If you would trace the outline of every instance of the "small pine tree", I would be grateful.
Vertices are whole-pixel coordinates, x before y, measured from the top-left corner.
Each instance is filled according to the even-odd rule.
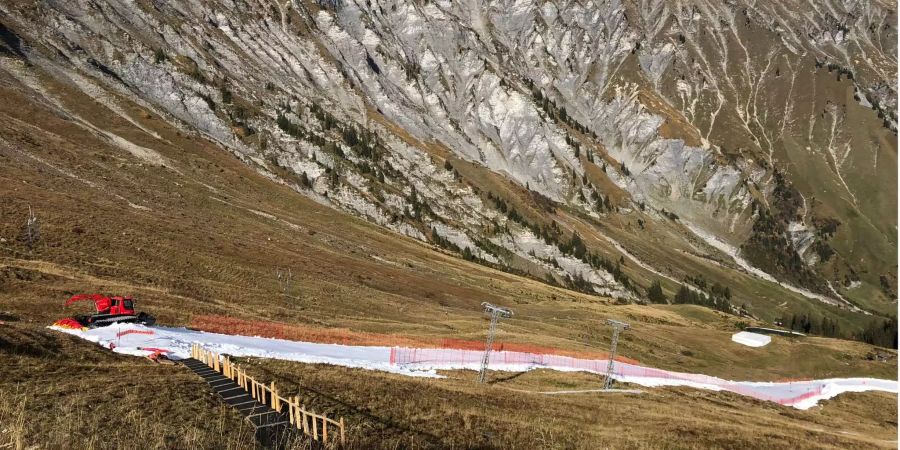
[[[659,280],[655,280],[648,289],[647,293],[648,299],[651,303],[660,303],[662,304],[667,303],[667,299],[665,295],[662,290]]]
[[[685,285],[681,285],[681,286],[674,299],[674,303],[679,304],[684,304],[691,303],[692,296],[692,292]]]

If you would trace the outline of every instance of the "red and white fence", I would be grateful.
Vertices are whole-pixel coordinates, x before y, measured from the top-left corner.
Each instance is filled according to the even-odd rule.
[[[736,382],[706,375],[676,372],[652,368],[616,361],[613,372],[616,379],[648,385],[687,385],[731,392],[785,405],[793,405],[803,400],[821,395],[825,382],[803,381],[780,383],[764,383]],[[492,369],[516,371],[544,368],[559,370],[583,371],[601,374],[606,374],[608,359],[584,359],[566,356],[509,351],[493,351],[490,356],[489,364]],[[474,369],[480,366],[484,351],[454,349],[408,348],[392,347],[390,355],[391,365],[414,367],[452,369]]]

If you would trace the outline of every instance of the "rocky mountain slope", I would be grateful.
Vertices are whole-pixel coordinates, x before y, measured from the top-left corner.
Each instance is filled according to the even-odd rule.
[[[810,312],[835,319],[848,332],[896,309],[897,30],[895,5],[886,2],[788,1],[400,1],[392,2],[272,0],[104,1],[15,1],[0,3],[0,70],[66,119],[153,166],[179,170],[157,152],[123,137],[105,123],[73,112],[44,77],[78,90],[135,126],[142,127],[127,104],[151,111],[186,133],[207,138],[266,176],[322,203],[344,210],[394,231],[459,252],[463,257],[567,287],[629,301],[698,301],[726,311],[772,320]],[[153,207],[130,199],[127,207]],[[659,281],[661,297],[650,292]],[[146,128],[150,138],[165,139]]]

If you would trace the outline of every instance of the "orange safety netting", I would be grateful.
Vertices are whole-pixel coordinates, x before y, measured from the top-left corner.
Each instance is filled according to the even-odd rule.
[[[247,320],[231,317],[215,315],[201,315],[193,318],[189,327],[203,331],[237,335],[256,336],[281,339],[332,344],[380,346],[411,346],[434,345],[433,339],[423,338],[413,338],[397,335],[351,331],[343,328],[321,328],[303,325],[292,325],[275,322]]]
[[[374,346],[437,348],[472,350],[484,350],[486,344],[482,341],[464,340],[460,339],[407,336],[354,331],[342,328],[321,328],[304,325],[292,325],[268,321],[248,320],[225,316],[213,315],[202,315],[193,317],[190,327],[198,330],[225,334],[255,336],[300,341],[331,344]],[[608,359],[608,353],[565,350],[552,347],[502,342],[495,342],[492,347],[494,351],[505,351],[557,355],[588,359]],[[617,355],[617,361],[635,364],[639,361]]]
[[[494,351],[503,351],[542,354],[547,354],[586,359],[606,359],[610,356],[608,352],[582,351],[577,351],[567,350],[550,347],[527,344],[502,342],[494,342],[492,349]],[[485,342],[481,341],[463,340],[450,338],[446,338],[441,340],[441,348],[471,350],[476,350],[483,351],[485,348]],[[617,361],[638,364],[637,360],[632,359],[617,355],[615,359]]]
[[[131,334],[154,335],[154,332],[150,330],[124,330],[126,331],[121,331],[116,334],[117,337],[120,337]]]

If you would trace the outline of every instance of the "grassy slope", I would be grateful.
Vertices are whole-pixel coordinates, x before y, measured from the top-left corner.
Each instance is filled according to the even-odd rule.
[[[635,328],[624,335],[622,353],[650,365],[736,378],[777,379],[784,377],[863,375],[894,377],[897,362],[877,363],[864,359],[870,347],[857,343],[824,339],[777,343],[760,351],[744,348],[730,342],[736,319],[691,306],[617,306],[607,299],[582,295],[475,265],[334,211],[267,180],[205,140],[181,134],[151,114],[133,106],[125,109],[132,119],[161,136],[158,140],[92,101],[59,86],[57,92],[68,109],[140,145],[163,153],[175,170],[147,164],[51,111],[46,101],[0,74],[0,90],[7,101],[0,108],[0,217],[0,310],[31,334],[67,312],[60,305],[69,293],[103,291],[135,293],[142,307],[167,324],[187,324],[193,314],[212,313],[373,331],[481,339],[485,323],[477,305],[486,300],[514,307],[517,319],[503,323],[500,340],[597,350],[609,344],[604,318],[613,317],[631,321]],[[43,223],[42,243],[31,254],[15,239],[30,203]],[[274,273],[278,267],[292,267],[298,288],[290,299],[279,295]],[[48,362],[33,367],[50,382],[66,382],[72,377]],[[41,424],[53,420],[76,421],[89,412],[75,407],[47,416],[39,414]],[[146,404],[157,418],[167,408],[181,410],[183,403],[165,398]],[[361,389],[383,375],[367,373],[353,389]],[[82,379],[96,373],[105,377],[103,367],[84,367]],[[101,423],[89,422],[83,437],[101,428]],[[659,439],[670,439],[665,428],[650,431]],[[129,359],[122,367],[143,367]],[[897,421],[880,425],[889,432]],[[581,426],[574,416],[567,426]],[[866,414],[878,413],[855,405]],[[90,394],[71,393],[77,399]],[[149,209],[132,208],[129,202]]]
[[[253,446],[253,433],[234,411],[221,404],[198,377],[178,366],[163,366],[138,358],[123,358],[97,346],[87,345],[80,339],[20,324],[0,324],[0,398],[0,448],[53,448],[182,448],[247,448]]]

